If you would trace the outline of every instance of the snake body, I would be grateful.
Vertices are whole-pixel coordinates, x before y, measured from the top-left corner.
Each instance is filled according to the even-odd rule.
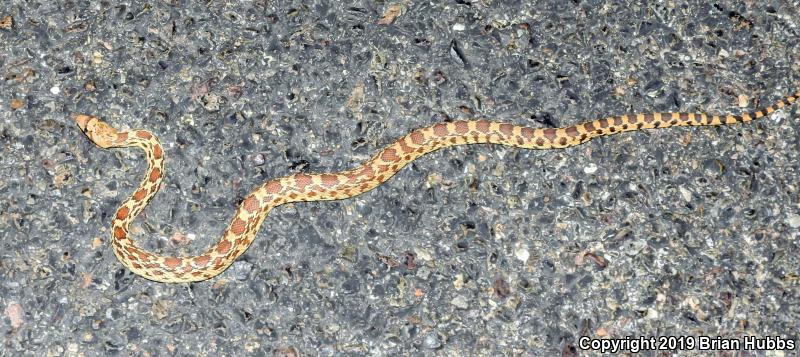
[[[740,115],[713,115],[689,113],[647,113],[603,118],[561,128],[533,128],[506,123],[483,120],[445,122],[414,130],[383,149],[368,161],[355,169],[339,172],[314,174],[298,173],[270,180],[257,187],[245,197],[219,241],[200,255],[180,257],[160,255],[146,250],[136,245],[129,235],[129,225],[145,207],[158,191],[164,174],[164,153],[158,139],[147,130],[119,131],[96,117],[85,115],[73,115],[74,120],[91,141],[102,148],[137,147],[145,151],[148,167],[145,176],[135,191],[117,210],[112,223],[111,240],[115,256],[132,272],[150,280],[173,283],[202,281],[220,274],[236,260],[252,243],[261,225],[272,208],[286,203],[305,201],[339,200],[356,196],[371,190],[387,180],[412,161],[435,150],[456,145],[489,143],[529,149],[565,148],[578,145],[598,137],[629,131],[680,126],[701,126],[745,123],[767,116],[776,110],[792,104],[800,98],[800,90],[763,109]]]

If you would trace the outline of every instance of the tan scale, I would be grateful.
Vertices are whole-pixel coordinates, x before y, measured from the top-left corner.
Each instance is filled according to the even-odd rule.
[[[597,137],[630,131],[678,126],[726,125],[758,119],[795,102],[800,96],[800,90],[761,110],[739,116],[686,113],[646,113],[603,118],[562,128],[532,128],[505,123],[482,120],[441,123],[413,131],[377,153],[373,158],[356,168],[342,172],[314,174],[301,173],[270,180],[255,189],[243,200],[219,241],[206,251],[196,256],[177,257],[165,256],[150,252],[137,246],[128,234],[130,224],[157,192],[164,175],[164,152],[157,138],[146,130],[119,131],[94,116],[74,115],[74,119],[88,138],[101,148],[138,147],[145,151],[148,167],[145,176],[133,194],[118,209],[112,222],[111,241],[115,255],[128,269],[141,276],[154,281],[175,283],[207,280],[223,272],[251,245],[261,225],[271,209],[285,203],[305,201],[336,200],[354,197],[377,187],[415,159],[438,149],[455,145],[490,143],[529,149],[565,148],[581,144]]]

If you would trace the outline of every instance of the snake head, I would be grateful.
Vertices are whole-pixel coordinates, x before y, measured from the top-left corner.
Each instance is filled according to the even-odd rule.
[[[102,148],[108,148],[113,146],[117,146],[115,142],[118,136],[118,131],[98,118],[91,116],[79,114],[71,116],[77,123],[82,132],[93,142],[98,146]]]

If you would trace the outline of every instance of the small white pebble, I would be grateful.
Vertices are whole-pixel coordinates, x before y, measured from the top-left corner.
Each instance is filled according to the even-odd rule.
[[[598,166],[593,163],[591,163],[586,166],[585,166],[583,170],[585,174],[593,174],[598,171]]]
[[[530,256],[530,254],[528,250],[524,247],[518,247],[514,252],[515,257],[519,260],[523,262],[527,262]]]
[[[692,193],[686,188],[682,186],[678,188],[684,201],[687,202],[691,202],[692,198]]]
[[[460,23],[457,23],[453,25],[452,29],[455,31],[463,31],[465,30],[465,26],[464,25]]]
[[[50,88],[50,92],[55,95],[58,95],[60,92],[60,88],[57,86],[55,86]]]
[[[740,108],[744,108],[748,107],[749,103],[749,98],[747,95],[743,94],[742,94],[738,96],[738,105]]]
[[[785,221],[791,228],[800,228],[800,215],[789,215]]]
[[[656,310],[652,308],[648,308],[646,311],[646,313],[645,318],[648,319],[652,320],[656,320],[660,318],[660,315],[657,310]]]

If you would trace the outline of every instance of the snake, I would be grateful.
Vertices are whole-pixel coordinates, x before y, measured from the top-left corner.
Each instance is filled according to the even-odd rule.
[[[136,244],[129,234],[129,227],[159,190],[165,171],[164,150],[157,137],[147,130],[119,130],[97,117],[83,114],[73,114],[72,118],[84,134],[100,148],[124,148],[135,147],[143,149],[148,166],[143,179],[131,196],[120,205],[113,217],[110,240],[116,257],[128,270],[149,280],[168,283],[198,282],[212,278],[224,272],[253,242],[263,222],[272,209],[281,205],[294,202],[341,200],[360,195],[377,187],[389,179],[405,166],[424,155],[446,147],[469,144],[495,144],[526,149],[561,149],[583,144],[595,138],[630,131],[686,126],[713,126],[745,123],[765,117],[777,110],[793,104],[800,98],[799,90],[761,109],[738,115],[712,115],[701,113],[671,112],[661,113],[657,112],[606,117],[560,128],[548,127],[536,128],[482,119],[443,122],[414,130],[377,152],[373,157],[356,168],[339,172],[317,173],[297,173],[269,180],[257,187],[244,197],[220,239],[202,254],[191,256],[166,256],[149,251]]]

